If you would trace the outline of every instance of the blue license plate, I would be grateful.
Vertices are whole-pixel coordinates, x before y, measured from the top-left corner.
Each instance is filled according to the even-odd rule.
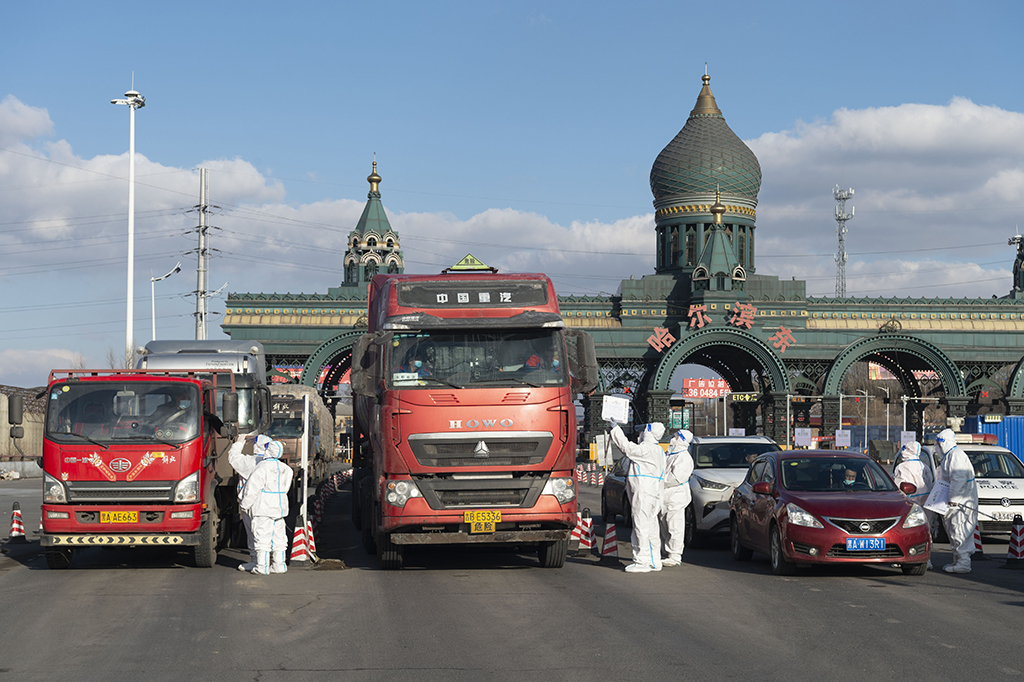
[[[853,537],[846,539],[846,547],[847,551],[872,551],[885,550],[886,546],[886,542],[885,538],[869,538]]]

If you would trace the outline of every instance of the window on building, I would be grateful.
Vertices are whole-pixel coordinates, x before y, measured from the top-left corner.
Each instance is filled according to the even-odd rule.
[[[693,225],[688,225],[686,231],[686,266],[694,266],[696,257],[695,248],[696,241],[695,226]]]
[[[398,265],[396,261],[391,261],[388,265],[388,274],[395,274],[399,272]]]
[[[375,262],[371,262],[366,264],[365,268],[366,274],[366,280],[369,280],[378,273],[378,264]]]
[[[668,229],[670,230],[669,239],[669,264],[674,265],[678,262],[680,245],[679,240],[679,225],[673,225]]]
[[[367,246],[370,248],[374,248],[377,246],[377,242],[376,238],[370,236],[367,240]]]
[[[345,275],[347,283],[354,283],[358,281],[358,265],[354,262],[350,262],[346,267],[346,275]]]
[[[737,257],[740,264],[745,267],[747,263],[746,261],[745,242],[746,244],[745,230],[745,226],[740,226],[739,229],[740,230],[738,240],[738,250]]]

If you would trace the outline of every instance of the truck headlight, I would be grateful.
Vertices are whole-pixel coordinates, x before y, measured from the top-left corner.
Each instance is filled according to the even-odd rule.
[[[811,513],[792,503],[790,503],[786,506],[789,522],[795,525],[816,528],[823,528],[823,526]]]
[[[174,502],[198,502],[199,498],[199,470],[179,481],[175,489],[174,498]]]
[[[421,494],[417,487],[412,481],[402,480],[390,481],[387,484],[385,498],[387,502],[393,506],[400,507],[404,507],[409,499],[415,497],[421,497]]]
[[[554,495],[560,504],[565,504],[576,498],[576,492],[572,477],[552,477],[547,480],[541,494]]]
[[[707,480],[698,476],[694,476],[701,488],[705,490],[723,491],[729,489],[731,486],[721,483]]]
[[[67,497],[65,485],[60,481],[48,474],[44,473],[43,499],[45,503],[55,504],[60,503],[67,503]]]
[[[923,510],[920,505],[914,503],[903,524],[902,528],[911,528],[921,526],[927,524],[927,518]]]

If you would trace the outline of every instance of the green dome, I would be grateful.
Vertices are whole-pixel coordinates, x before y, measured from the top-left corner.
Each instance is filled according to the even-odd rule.
[[[699,197],[714,196],[717,188],[726,197],[756,206],[761,180],[761,170],[756,157],[747,145],[730,129],[717,105],[709,87],[710,77],[703,75],[704,83],[696,104],[683,128],[658,156],[653,165],[650,176],[651,189],[658,207]]]

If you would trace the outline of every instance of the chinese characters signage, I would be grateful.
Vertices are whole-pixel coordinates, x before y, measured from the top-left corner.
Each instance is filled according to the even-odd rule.
[[[421,308],[456,308],[460,307],[477,308],[541,306],[548,303],[548,291],[546,283],[541,281],[446,281],[442,282],[405,282],[398,285],[397,300],[399,306]]]
[[[718,398],[731,392],[728,383],[723,379],[705,379],[683,378],[682,394],[685,398]]]

